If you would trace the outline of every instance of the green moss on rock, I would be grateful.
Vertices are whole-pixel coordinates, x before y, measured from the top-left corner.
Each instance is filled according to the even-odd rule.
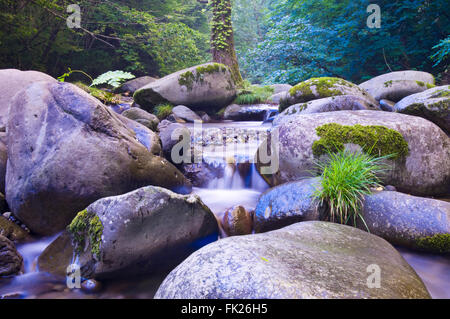
[[[316,132],[320,139],[314,142],[312,148],[314,156],[318,157],[328,151],[336,152],[344,149],[344,144],[356,144],[362,147],[365,152],[371,155],[378,156],[384,156],[391,155],[395,159],[405,156],[409,153],[408,144],[400,133],[396,131],[383,126],[364,126],[357,124],[353,126],[347,126],[334,123],[329,123],[316,128]]]
[[[75,253],[81,253],[84,251],[86,243],[85,241],[86,235],[89,239],[91,249],[91,253],[98,258],[100,258],[100,252],[101,240],[103,232],[103,226],[99,218],[96,214],[89,212],[85,209],[77,214],[78,215],[74,218],[69,226],[67,226],[67,230],[72,236],[75,248]]]
[[[178,83],[182,86],[186,86],[190,90],[192,90],[194,82],[198,82],[203,83],[203,76],[206,74],[212,74],[220,72],[224,73],[229,69],[225,65],[218,63],[212,63],[206,65],[197,67],[194,72],[190,71],[186,71],[179,76]]]
[[[416,242],[419,248],[423,249],[427,251],[442,253],[450,253],[450,234],[436,234],[438,235],[423,237],[418,239]]]

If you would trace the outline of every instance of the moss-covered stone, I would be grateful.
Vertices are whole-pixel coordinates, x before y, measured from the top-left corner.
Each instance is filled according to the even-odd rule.
[[[329,123],[316,128],[316,132],[320,139],[314,142],[312,146],[313,154],[317,157],[330,151],[335,152],[344,149],[344,144],[356,144],[362,147],[365,152],[371,155],[378,156],[386,156],[391,155],[394,159],[406,156],[409,152],[408,148],[408,144],[400,133],[392,129],[382,126],[364,126],[357,124],[353,126],[347,126],[334,123]]]
[[[445,253],[450,253],[450,234],[436,234],[438,235],[424,237],[420,238],[417,240],[417,244],[421,249],[432,252]]]
[[[84,251],[86,244],[85,240],[86,236],[88,236],[91,249],[91,253],[98,258],[100,258],[100,250],[101,242],[103,231],[103,226],[99,218],[96,214],[90,212],[86,209],[77,214],[71,223],[67,228],[67,231],[72,235],[74,246],[75,252],[80,253]]]
[[[185,86],[189,89],[192,89],[193,83],[195,79],[194,74],[190,71],[188,71],[180,75],[178,82],[181,86]]]
[[[225,65],[218,63],[211,63],[209,64],[200,66],[196,68],[194,72],[190,71],[186,71],[179,76],[178,83],[182,86],[186,86],[190,90],[192,90],[194,82],[198,82],[203,83],[203,76],[206,74],[212,74],[220,72],[225,73],[228,69]]]

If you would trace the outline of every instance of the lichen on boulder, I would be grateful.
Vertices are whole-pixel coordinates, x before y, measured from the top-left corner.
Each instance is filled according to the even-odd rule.
[[[367,92],[356,85],[343,79],[332,77],[323,77],[319,78],[312,78],[298,84],[291,88],[285,98],[281,99],[279,110],[282,111],[291,105],[308,102],[313,100],[342,95],[351,95],[360,97],[366,100],[371,106],[376,107],[378,104]]]
[[[77,214],[77,215],[73,220],[69,226],[68,224],[67,230],[72,236],[75,250],[78,254],[85,250],[87,244],[91,249],[92,256],[96,256],[96,258],[100,258],[100,248],[103,231],[103,225],[99,218],[96,214],[85,209]],[[85,238],[89,238],[89,243],[85,242]]]

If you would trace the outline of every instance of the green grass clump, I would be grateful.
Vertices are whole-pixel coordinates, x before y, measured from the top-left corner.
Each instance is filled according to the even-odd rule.
[[[172,113],[173,105],[166,103],[165,104],[161,104],[157,105],[154,109],[154,113],[158,118],[158,119],[162,120],[166,118]]]
[[[318,174],[321,178],[320,186],[315,191],[313,196],[328,207],[328,221],[356,226],[357,219],[360,218],[368,230],[368,228],[360,212],[365,195],[371,194],[371,188],[375,188],[380,186],[380,180],[378,176],[388,168],[381,161],[390,156],[377,157],[361,152],[351,152],[343,150],[335,153],[328,152],[328,158],[324,161],[316,161],[315,165],[318,170]]]
[[[265,103],[274,92],[273,88],[269,86],[261,86],[251,85],[248,81],[244,81],[243,88],[236,98],[234,102],[235,104],[244,105],[254,104],[261,103]]]

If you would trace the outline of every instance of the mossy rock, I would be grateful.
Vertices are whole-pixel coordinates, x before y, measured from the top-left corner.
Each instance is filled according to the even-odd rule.
[[[236,85],[232,78],[230,70],[227,66],[217,63],[209,63],[182,70],[155,81],[141,88],[135,92],[134,97],[135,101],[143,108],[152,112],[154,107],[160,104],[184,105],[195,111],[199,110],[208,111],[216,111],[231,103],[236,95]]]
[[[444,130],[448,134],[450,135],[450,85],[445,85],[443,86],[435,87],[419,93],[406,97],[399,102],[395,104],[394,108],[396,112],[418,116],[425,118],[433,122]]]
[[[356,85],[341,78],[329,77],[322,77],[320,78],[312,78],[296,85],[289,90],[289,93],[286,98],[280,101],[280,112],[282,111],[291,105],[308,102],[313,100],[335,96],[346,95],[352,95],[361,97],[368,101],[373,107],[377,106],[378,104],[367,92],[361,89]]]
[[[313,154],[317,157],[328,152],[334,152],[343,150],[345,144],[358,144],[367,153],[374,156],[392,156],[393,159],[404,157],[409,154],[408,144],[399,132],[386,127],[377,125],[363,126],[358,124],[351,126],[342,125],[335,123],[330,123],[316,128],[316,132],[320,139],[314,142],[312,146]]]

